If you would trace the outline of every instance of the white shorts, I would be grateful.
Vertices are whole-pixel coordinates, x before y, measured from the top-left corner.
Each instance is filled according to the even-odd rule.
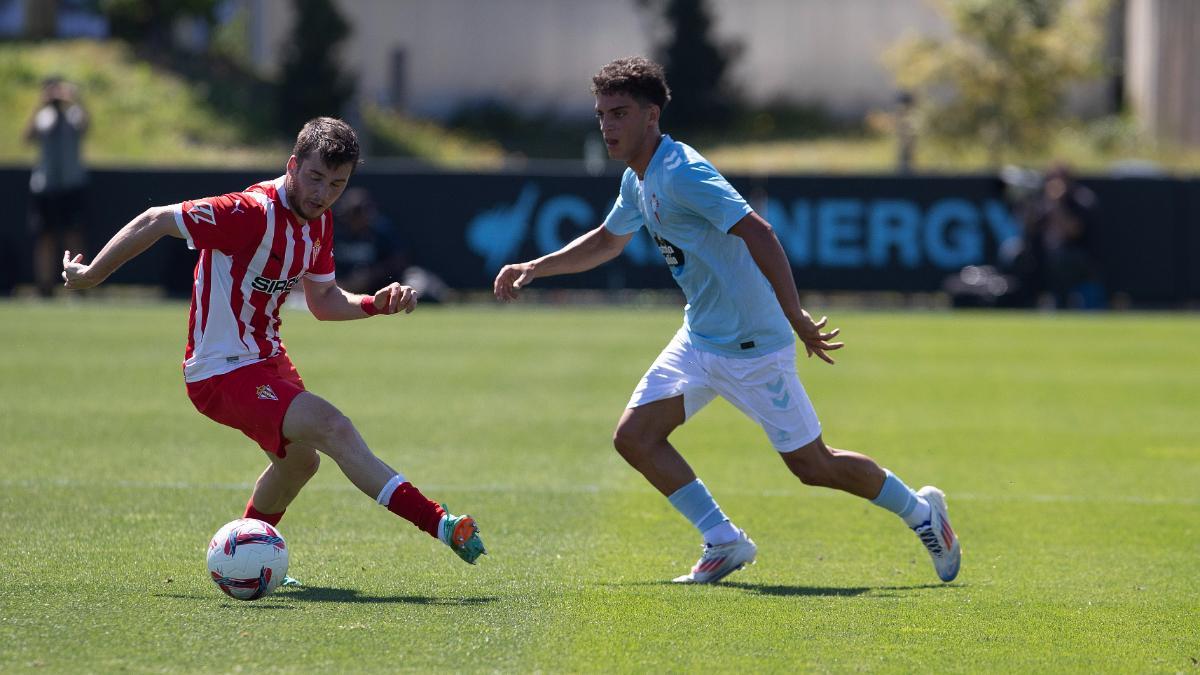
[[[816,439],[822,431],[814,409],[797,375],[795,349],[790,346],[762,356],[747,358],[728,357],[699,349],[688,341],[685,330],[681,329],[664,349],[637,385],[627,406],[631,408],[682,395],[687,420],[719,394],[764,428],[774,448],[780,452],[793,451]]]

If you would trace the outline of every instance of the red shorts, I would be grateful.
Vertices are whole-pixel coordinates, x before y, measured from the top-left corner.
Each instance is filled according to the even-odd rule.
[[[266,360],[238,368],[230,372],[186,384],[189,397],[198,411],[217,422],[237,429],[256,442],[265,451],[284,457],[287,440],[282,436],[282,424],[288,408],[295,397],[305,390],[303,382],[291,361],[284,353]]]

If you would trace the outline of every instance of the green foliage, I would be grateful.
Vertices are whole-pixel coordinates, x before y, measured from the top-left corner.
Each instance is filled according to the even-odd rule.
[[[706,0],[640,0],[641,4],[660,12],[664,35],[655,48],[656,56],[665,68],[672,98],[663,117],[663,128],[685,132],[720,129],[730,120],[738,104],[738,93],[729,79],[733,64],[741,51],[740,43],[719,43],[714,33],[714,20]]]
[[[664,581],[688,568],[700,551],[697,533],[614,452],[609,437],[632,386],[680,323],[678,309],[419,308],[413,316],[320,324],[303,312],[284,312],[284,336],[307,386],[347,412],[372,447],[430,495],[478,517],[490,554],[473,568],[354,489],[327,460],[280,523],[291,550],[291,572],[307,585],[249,604],[228,599],[205,577],[204,545],[218,526],[238,515],[267,459],[242,434],[202,418],[186,399],[179,371],[187,304],[126,305],[91,296],[66,304],[0,303],[0,541],[0,672],[929,672],[1194,672],[1199,653],[1196,570],[1200,524],[1199,322],[1193,315],[1065,315],[944,313],[831,315],[848,344],[833,368],[802,358],[799,368],[832,445],[868,452],[911,484],[943,486],[964,550],[962,574],[951,586],[937,582],[923,549],[895,517],[852,496],[804,486],[788,474],[758,427],[721,400],[711,404],[671,436],[723,506],[759,542],[759,562],[715,587],[680,587]],[[1154,345],[1130,358],[1131,343]]]
[[[296,22],[285,48],[281,68],[279,107],[278,113],[280,126],[293,134],[309,119],[319,116],[341,117],[354,92],[354,79],[340,69],[337,46],[351,34],[350,26],[342,16],[332,0],[293,0],[296,13]]]
[[[244,166],[277,166],[287,155],[283,141],[251,133],[233,117],[220,114],[208,101],[213,93],[204,83],[193,83],[135,58],[132,49],[122,43],[81,40],[31,44],[13,42],[0,44],[0,80],[7,84],[0,88],[0,161],[26,163],[32,160],[34,148],[22,140],[21,131],[38,99],[41,79],[55,72],[78,84],[83,102],[91,114],[91,127],[85,139],[85,159],[94,164],[108,164]]]
[[[1100,72],[1099,52],[1109,0],[941,0],[937,1],[955,33],[946,40],[927,38],[904,41],[887,58],[901,86],[917,94],[918,126],[924,136],[952,144],[965,145],[980,143],[987,147],[992,165],[998,165],[1007,153],[1025,151],[1044,146],[1065,119],[1062,101],[1066,86]]]
[[[446,122],[447,127],[462,135],[489,139],[503,147],[505,151],[516,157],[578,159],[589,135],[598,135],[598,130],[594,118],[566,118],[552,110],[526,111],[494,99],[481,99],[461,105],[451,112]]]
[[[434,123],[408,117],[378,106],[368,105],[363,108],[363,132],[366,136],[372,155],[385,158],[392,157],[417,159],[427,162],[434,167],[484,169],[500,167],[504,159],[503,149],[494,142],[477,140],[464,133],[448,131]]]

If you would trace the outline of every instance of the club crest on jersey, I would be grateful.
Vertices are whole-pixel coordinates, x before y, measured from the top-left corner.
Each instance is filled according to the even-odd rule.
[[[312,255],[314,259],[319,255],[322,244],[321,240],[317,239],[313,241],[312,251]]]
[[[194,223],[204,222],[214,226],[216,225],[214,209],[211,203],[205,202],[194,202],[191,209],[188,211],[188,215],[192,218]]]
[[[256,387],[256,394],[258,399],[267,400],[278,401],[278,397],[273,391],[270,385],[260,385]]]
[[[301,277],[299,276],[287,279],[270,279],[260,275],[254,278],[251,285],[254,290],[271,294],[290,291],[299,281]]]

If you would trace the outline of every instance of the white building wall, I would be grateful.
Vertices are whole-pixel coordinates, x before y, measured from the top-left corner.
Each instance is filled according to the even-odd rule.
[[[367,100],[390,102],[392,51],[401,48],[406,54],[404,109],[423,115],[443,115],[465,102],[491,97],[532,110],[550,109],[583,116],[591,113],[590,75],[613,57],[649,53],[658,21],[633,0],[335,0],[355,32],[344,44],[343,63],[359,75],[359,95]],[[734,72],[742,90],[755,102],[779,99],[820,105],[836,113],[851,116],[892,105],[896,95],[895,81],[881,60],[885,50],[906,36],[947,36],[951,31],[930,0],[710,0],[719,39],[739,41],[744,49]],[[244,0],[260,18],[261,46],[256,52],[260,66],[269,73],[277,67],[280,50],[293,25],[292,0]]]
[[[1126,12],[1126,96],[1144,130],[1162,138],[1200,144],[1200,61],[1200,0],[1129,0]]]

